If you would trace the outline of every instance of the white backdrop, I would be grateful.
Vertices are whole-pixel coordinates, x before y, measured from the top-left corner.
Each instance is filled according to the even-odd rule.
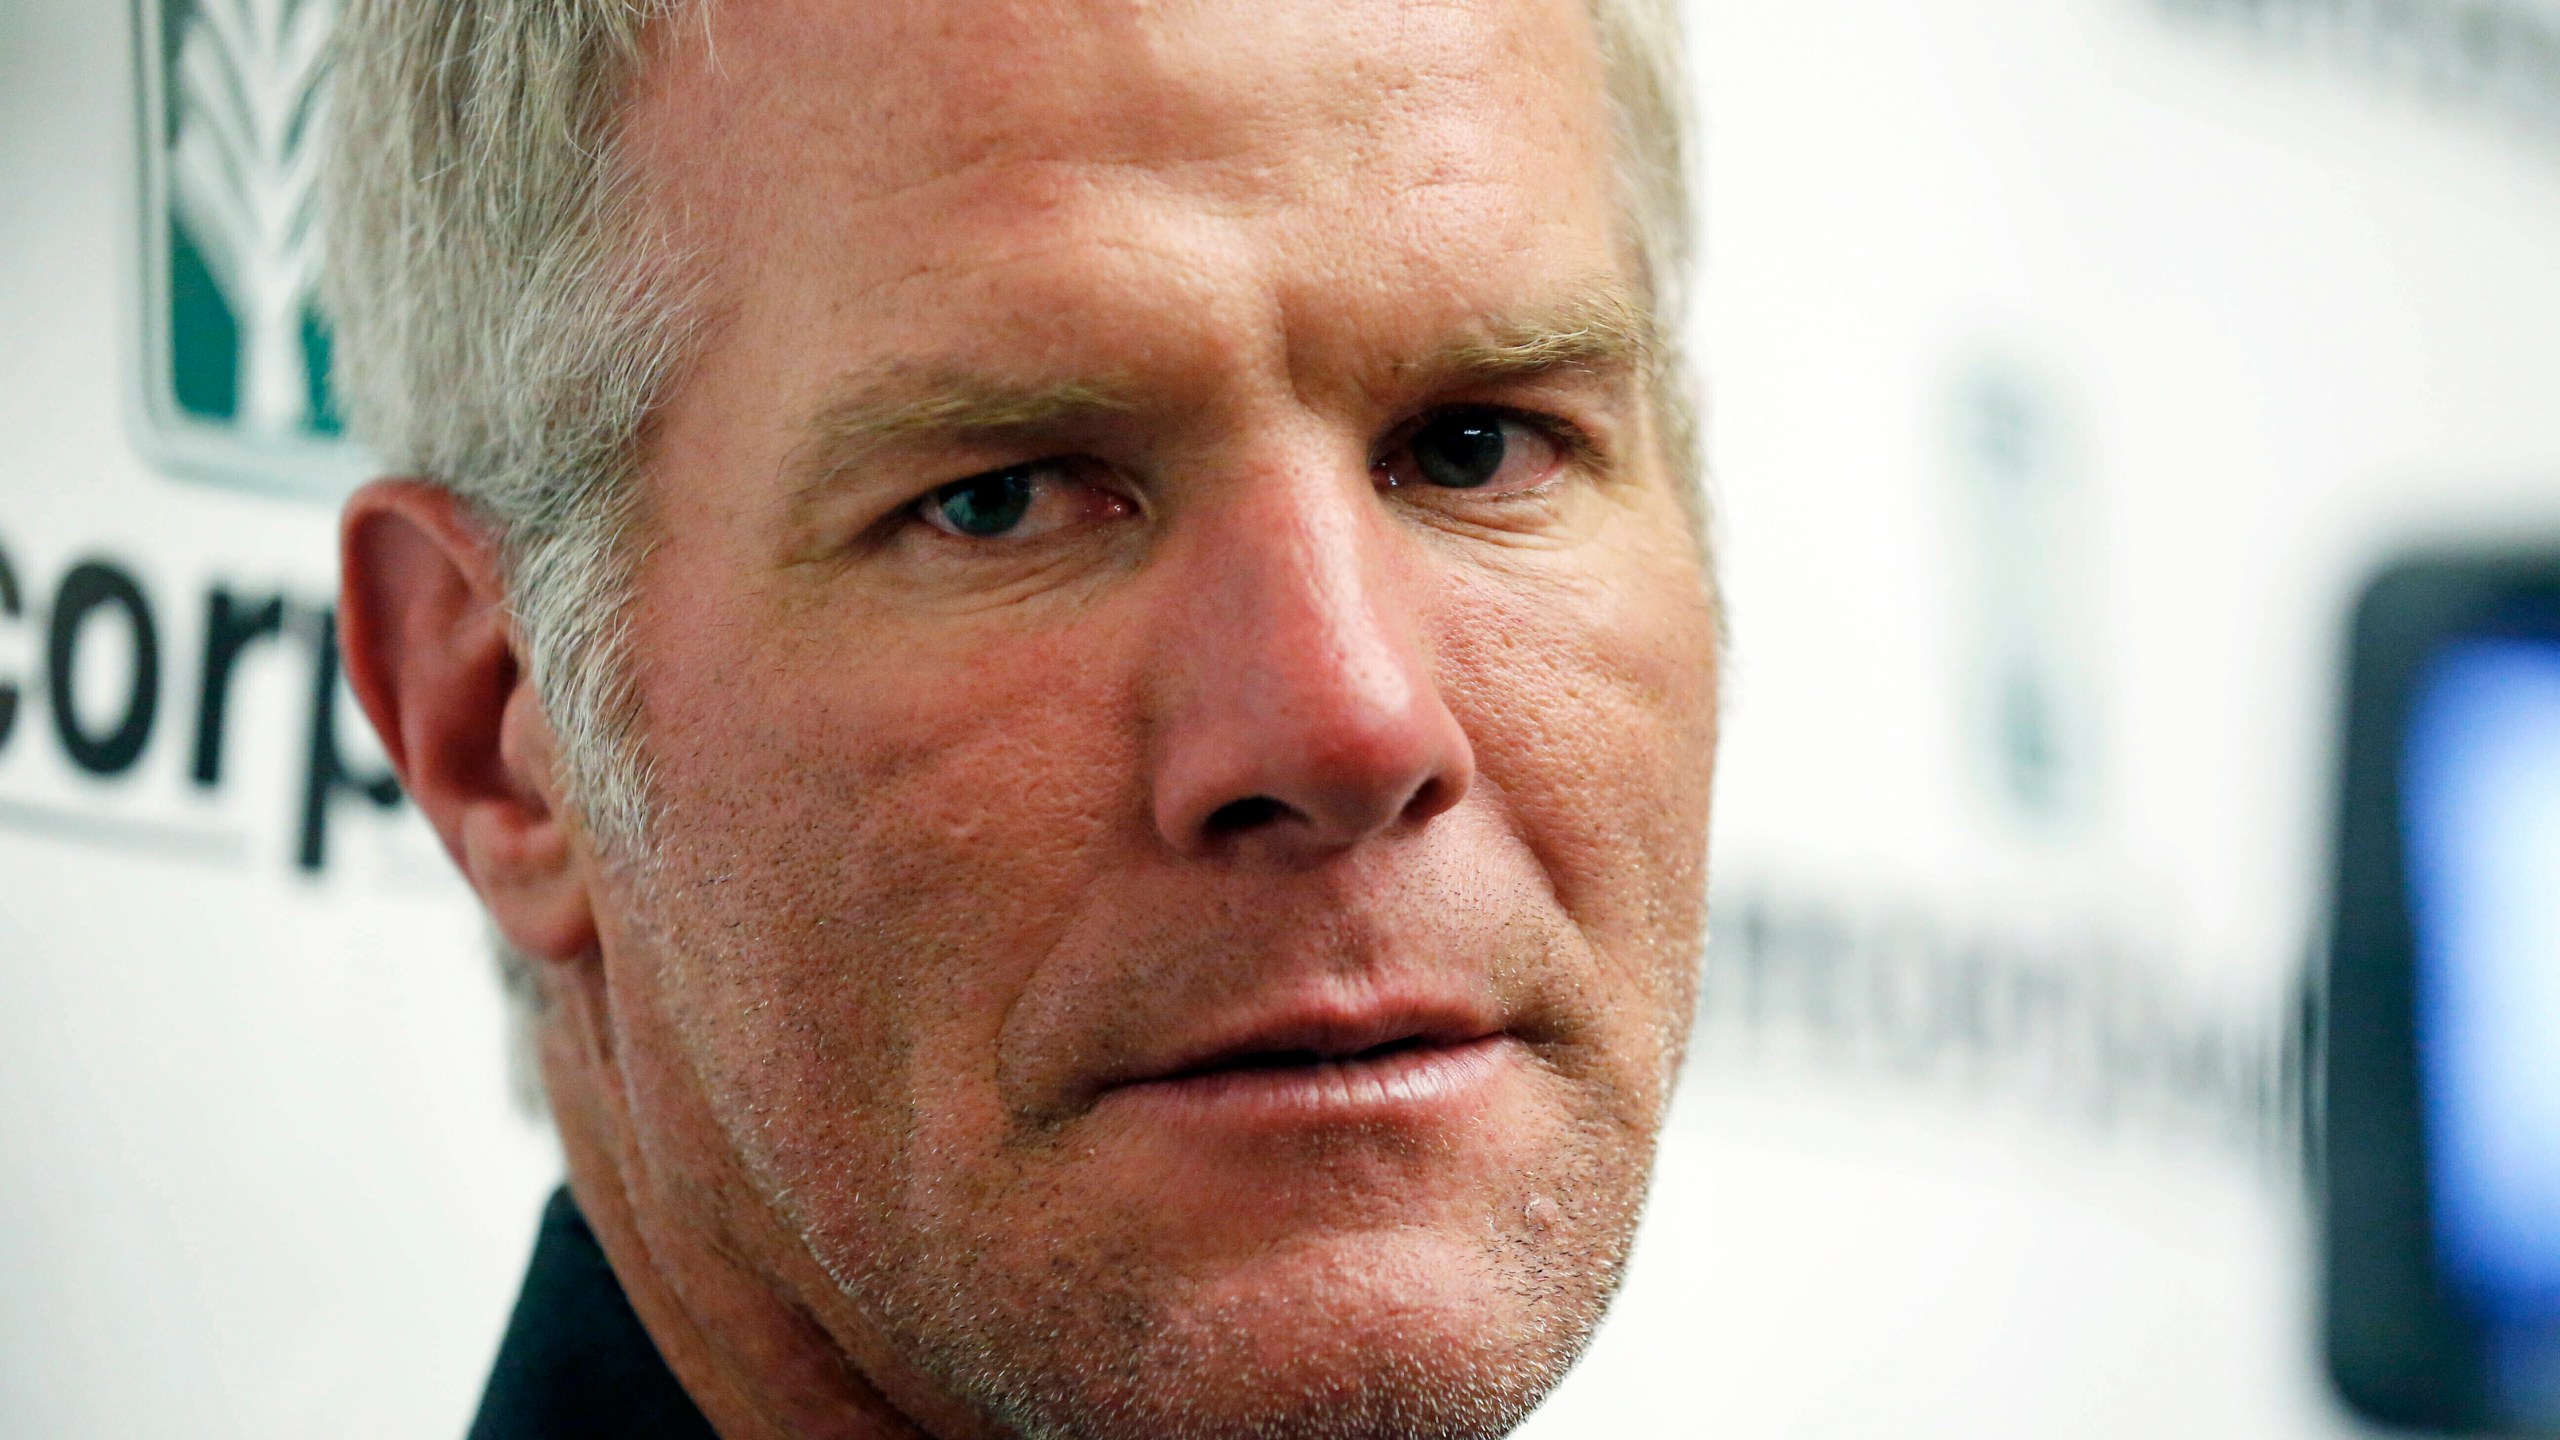
[[[1695,0],[1709,268],[1699,320],[1735,637],[1717,840],[1718,929],[1699,1044],[1630,1288],[1592,1358],[1532,1425],[1532,1435],[2315,1436],[2345,1434],[2312,1364],[2302,1208],[2283,1099],[2285,1005],[2317,931],[2340,624],[2357,579],[2383,555],[2425,541],[2560,536],[2560,12],[2527,0]],[[188,479],[143,458],[152,294],[137,181],[136,17],[100,0],[0,0],[0,548],[19,600],[0,607],[0,685],[19,697],[0,737],[0,1434],[37,1437],[457,1435],[495,1345],[557,1152],[508,1102],[497,1004],[472,910],[413,818],[331,790],[312,857],[313,658],[331,585],[327,507]],[[158,703],[140,729],[134,607],[150,612]],[[94,608],[55,604],[81,566],[133,588]],[[227,702],[215,774],[201,784],[207,669]],[[119,721],[142,742],[128,769],[90,773]],[[333,720],[355,775],[373,757],[349,708]],[[207,624],[219,590],[234,621],[279,598],[273,627]]]

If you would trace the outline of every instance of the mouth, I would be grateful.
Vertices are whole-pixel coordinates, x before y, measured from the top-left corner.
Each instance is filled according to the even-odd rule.
[[[1174,1056],[1170,1062],[1106,1087],[1104,1101],[1166,1109],[1197,1119],[1274,1121],[1379,1118],[1461,1107],[1492,1084],[1522,1053],[1518,1040],[1496,1027],[1465,1015],[1405,1014],[1363,1018],[1315,1017],[1263,1026]]]

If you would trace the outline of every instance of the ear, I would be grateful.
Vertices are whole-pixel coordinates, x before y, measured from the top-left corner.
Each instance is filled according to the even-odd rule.
[[[339,630],[350,685],[380,736],[404,787],[421,809],[507,939],[521,950],[554,962],[592,954],[597,942],[590,877],[596,872],[583,833],[559,785],[556,743],[533,689],[507,605],[500,547],[493,528],[452,492],[424,481],[394,478],[369,484],[349,499],[341,529],[342,588]]]

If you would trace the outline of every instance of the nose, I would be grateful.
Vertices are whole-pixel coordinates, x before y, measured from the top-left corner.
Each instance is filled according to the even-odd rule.
[[[1445,701],[1413,610],[1428,562],[1398,553],[1392,526],[1368,489],[1282,482],[1236,498],[1194,529],[1170,578],[1179,620],[1165,628],[1153,785],[1154,821],[1163,840],[1189,856],[1261,856],[1290,863],[1319,859],[1396,829],[1418,827],[1456,805],[1474,781],[1474,760],[1467,735]]]

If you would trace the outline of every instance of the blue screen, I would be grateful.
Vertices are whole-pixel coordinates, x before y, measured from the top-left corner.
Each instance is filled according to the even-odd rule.
[[[2402,807],[2408,892],[2416,940],[2418,1041],[2437,1256],[2446,1289],[2480,1321],[2492,1364],[2512,1400],[2535,1415],[2560,1402],[2560,643],[2482,638],[2447,647],[2423,671],[2405,734]]]

